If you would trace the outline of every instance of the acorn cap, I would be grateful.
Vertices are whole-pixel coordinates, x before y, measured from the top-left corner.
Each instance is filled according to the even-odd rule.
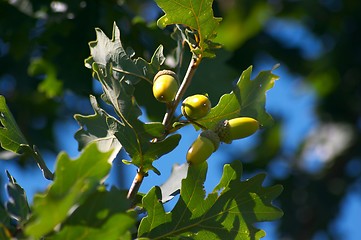
[[[201,138],[202,137],[204,137],[208,139],[213,143],[214,147],[214,151],[216,151],[218,148],[220,143],[220,139],[217,133],[211,130],[206,130],[200,133]]]
[[[177,81],[177,77],[176,73],[170,70],[162,70],[158,71],[158,73],[154,76],[153,81],[153,82],[159,77],[163,75],[170,75],[176,79]]]
[[[220,140],[221,141],[225,143],[230,144],[232,141],[230,135],[230,130],[229,121],[227,120],[222,120],[224,121],[220,121],[216,126],[214,130],[215,133],[217,133]]]

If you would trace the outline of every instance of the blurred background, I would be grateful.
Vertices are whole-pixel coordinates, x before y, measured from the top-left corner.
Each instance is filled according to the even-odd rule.
[[[260,70],[268,70],[278,63],[282,65],[273,72],[281,77],[267,94],[267,111],[274,117],[275,123],[272,128],[266,129],[247,139],[238,141],[231,145],[223,145],[210,159],[206,190],[210,192],[221,176],[222,164],[236,160],[242,161],[244,165],[244,178],[251,177],[259,172],[267,172],[266,185],[283,184],[284,191],[275,203],[284,210],[284,217],[278,221],[259,225],[267,231],[266,239],[361,239],[361,230],[358,226],[361,221],[361,62],[361,0],[214,0],[214,15],[223,17],[216,41],[225,45],[222,50],[217,51],[217,58],[203,61],[187,94],[208,92],[214,106],[222,94],[231,91],[232,85],[249,65],[253,65],[253,78]],[[154,22],[163,14],[152,0],[110,0],[106,1],[94,0],[79,1],[1,0],[0,8],[0,94],[5,96],[8,105],[28,141],[38,146],[49,167],[53,170],[57,153],[65,149],[72,157],[78,156],[77,143],[72,136],[79,127],[73,117],[74,113],[93,114],[88,97],[90,93],[99,96],[101,90],[97,82],[92,79],[90,70],[84,67],[84,59],[89,56],[88,42],[95,40],[95,27],[100,27],[110,38],[114,20],[120,28],[123,45],[132,47],[137,55],[148,60],[160,43],[164,45],[166,55],[171,55],[176,43],[169,36],[172,29],[160,30]],[[6,168],[26,190],[30,203],[35,192],[43,191],[50,182],[43,178],[33,159],[16,156],[0,150],[0,186],[6,185]],[[141,191],[145,192],[154,184],[161,184],[169,176],[172,163],[184,163],[186,159],[181,157],[198,134],[190,127],[182,129],[183,137],[179,146],[172,154],[164,156],[155,164],[162,173],[161,177],[151,173],[142,186]],[[142,119],[161,120],[164,113],[164,106],[153,99],[149,84],[140,82],[136,90],[137,101],[142,107],[144,115]],[[129,188],[136,168],[122,165],[121,160],[127,156],[122,152],[114,163],[109,182],[121,188]],[[5,188],[1,187],[0,195],[2,203],[7,198]]]

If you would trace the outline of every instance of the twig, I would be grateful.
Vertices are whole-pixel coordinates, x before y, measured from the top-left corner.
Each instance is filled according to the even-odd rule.
[[[198,66],[201,59],[201,58],[196,57],[192,57],[188,68],[181,85],[177,93],[173,102],[172,103],[172,107],[168,108],[167,112],[165,114],[162,123],[167,129],[171,121],[175,111],[178,105],[186,91],[190,84],[194,74]]]
[[[141,185],[145,175],[143,172],[138,169],[137,174],[135,176],[131,186],[128,192],[127,197],[129,199],[135,199],[135,197]]]
[[[38,150],[38,149],[34,144],[33,148],[26,144],[22,144],[23,150],[32,155],[41,171],[43,172],[43,176],[47,179],[49,180],[53,180],[54,178],[54,174],[50,171],[40,153]]]

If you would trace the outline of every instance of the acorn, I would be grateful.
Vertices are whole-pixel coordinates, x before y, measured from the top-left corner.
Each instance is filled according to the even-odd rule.
[[[220,142],[220,140],[218,136],[214,131],[210,130],[206,130],[202,132],[201,132],[197,138],[192,144],[187,153],[186,158],[187,162],[190,164],[197,165],[204,162],[205,161],[210,157],[212,153],[218,149]]]
[[[160,70],[155,76],[153,80],[153,89],[152,87],[154,97],[159,101],[162,102],[167,103],[173,101],[179,88],[178,79],[177,81],[177,76],[173,71],[169,70]]]
[[[222,121],[218,123],[214,130],[218,135],[221,141],[229,144],[230,143],[234,140],[239,139],[241,139],[249,136],[255,133],[259,128],[259,123],[256,119],[249,117],[239,117],[234,119],[226,120]]]
[[[205,95],[199,94],[195,94],[197,95],[190,96],[185,99],[182,104],[181,109],[183,115],[187,118],[192,120],[196,120],[204,117],[210,112],[211,108],[211,103],[207,96]]]

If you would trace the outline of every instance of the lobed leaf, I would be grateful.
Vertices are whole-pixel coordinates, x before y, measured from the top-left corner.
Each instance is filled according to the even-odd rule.
[[[21,132],[12,115],[6,104],[6,102],[4,96],[0,95],[0,143],[1,147],[5,149],[16,153],[20,153],[22,148],[21,145],[26,144],[27,144],[27,142],[25,138]]]
[[[209,129],[213,129],[219,121],[243,116],[252,117],[258,120],[262,126],[268,126],[272,124],[272,117],[265,111],[266,92],[274,86],[274,83],[279,77],[273,74],[271,70],[259,72],[255,79],[251,80],[252,65],[248,69],[243,72],[235,87],[231,93],[225,94],[221,97],[217,105],[211,109],[210,113],[205,117],[196,122]]]
[[[213,49],[220,46],[211,41],[216,37],[216,31],[222,18],[215,18],[213,15],[213,10],[212,8],[213,0],[156,0],[156,2],[161,9],[165,12],[165,15],[158,19],[157,23],[160,28],[164,28],[168,25],[175,24],[181,24],[191,29],[199,46],[194,47],[191,43],[192,52],[197,55],[201,55],[204,57],[214,57]],[[186,39],[190,38],[185,32]]]
[[[85,240],[89,239],[96,240],[117,240],[122,239],[127,240],[131,240],[131,235],[129,231],[131,227],[133,227],[135,220],[134,218],[125,213],[118,213],[110,217],[101,227],[97,228],[92,227],[84,225],[72,226],[66,226],[58,233],[46,239],[53,240],[75,240],[73,239],[81,240]]]
[[[9,215],[9,214],[1,204],[0,207],[0,239],[9,240],[11,239],[11,232],[13,229],[14,228],[11,223],[11,218]]]
[[[27,142],[25,138],[20,130],[6,104],[5,99],[1,94],[0,96],[0,146],[6,150],[11,151],[15,153],[22,153],[32,155],[36,161],[39,167],[42,171],[45,178],[50,180],[53,178],[53,174],[51,172],[47,167],[40,154],[37,150],[36,146],[31,147]]]
[[[163,48],[161,45],[154,53],[150,63],[141,58],[133,59],[134,52],[125,50],[120,39],[120,31],[114,23],[113,30],[112,39],[109,39],[100,29],[96,29],[97,40],[89,43],[91,56],[85,60],[85,65],[92,68],[95,78],[101,82],[103,89],[102,99],[113,107],[120,119],[119,121],[110,117],[104,110],[100,110],[93,98],[92,105],[96,114],[88,117],[76,115],[76,119],[80,121],[81,128],[75,136],[81,147],[92,141],[96,141],[102,145],[116,144],[117,148],[123,147],[133,160],[130,162],[124,162],[134,164],[145,172],[152,170],[159,174],[161,173],[152,165],[152,162],[175,148],[178,144],[180,139],[180,135],[174,135],[162,141],[153,142],[152,139],[163,136],[165,129],[161,122],[145,124],[138,119],[141,114],[141,110],[137,104],[134,95],[134,85],[142,79],[151,83],[154,76],[159,70],[165,59],[163,55]],[[114,135],[120,143],[115,142]]]
[[[104,239],[130,239],[130,228],[135,226],[135,214],[132,212],[127,212],[130,207],[130,202],[126,197],[126,191],[121,191],[113,187],[108,192],[103,186],[89,196],[67,219],[62,225],[61,230],[49,239]]]
[[[69,225],[75,226],[76,225],[82,225],[97,228],[101,227],[109,218],[116,214],[120,213],[124,213],[131,207],[131,203],[127,197],[127,192],[119,190],[113,186],[110,190],[106,190],[104,186],[100,186],[96,192],[90,194],[88,198],[71,214],[63,224],[64,226]]]
[[[77,121],[81,127],[75,134],[75,138],[78,142],[79,146],[79,150],[83,149],[87,145],[95,141],[100,151],[106,152],[113,149],[113,157],[110,159],[113,160],[122,147],[115,135],[115,131],[116,132],[120,123],[118,120],[111,116],[99,107],[95,97],[90,95],[90,101],[93,108],[95,114],[88,116],[81,115],[79,114],[75,114],[74,117]]]
[[[141,111],[134,98],[134,87],[124,79],[118,80],[113,76],[113,72],[111,67],[108,63],[105,68],[100,68],[97,64],[93,64],[93,69],[103,86],[104,93],[103,96],[103,100],[112,105],[120,118],[120,121],[116,124],[117,129],[114,133],[124,149],[128,153],[132,160],[131,162],[124,162],[134,164],[145,172],[152,170],[159,174],[159,171],[152,165],[153,161],[159,158],[163,155],[173,150],[178,144],[180,140],[180,135],[178,134],[173,135],[163,140],[164,141],[153,142],[152,139],[163,136],[165,129],[164,125],[159,122],[144,123],[138,119],[141,114]]]
[[[7,171],[6,171],[9,181],[9,182],[6,186],[7,192],[9,196],[9,200],[6,204],[6,209],[11,218],[16,220],[17,221],[21,224],[22,224],[27,220],[29,215],[30,215],[30,210],[27,199],[26,194],[23,188],[18,184],[17,183],[14,177],[10,175],[11,174]]]
[[[110,63],[116,72],[117,79],[125,78],[134,85],[142,79],[152,83],[153,78],[160,69],[160,66],[164,63],[165,59],[163,52],[163,47],[161,44],[155,51],[149,63],[145,60],[141,58],[133,59],[134,52],[130,53],[124,49],[121,41],[119,29],[114,22],[113,29],[112,38],[110,39],[106,36],[102,30],[98,28],[95,29],[97,37],[95,41],[89,42],[91,56],[85,59],[85,66],[91,69],[94,63],[103,67]]]
[[[282,192],[282,186],[278,185],[270,187],[262,187],[265,175],[261,174],[245,181],[239,181],[242,174],[242,167],[240,161],[225,165],[222,178],[220,182],[210,194],[206,198],[203,186],[207,170],[207,164],[206,162],[198,166],[190,166],[188,170],[188,175],[182,182],[180,197],[176,205],[172,211],[168,213],[165,212],[163,206],[158,199],[161,199],[161,194],[159,188],[155,187],[148,192],[143,199],[143,205],[149,215],[142,219],[139,227],[138,236],[153,239],[164,239],[183,238],[202,239],[206,238],[215,239],[259,239],[265,235],[264,231],[255,228],[253,224],[260,221],[268,221],[280,218],[283,214],[281,210],[272,205],[272,201]]]
[[[92,193],[96,191],[96,187],[100,184],[109,172],[111,166],[108,162],[112,152],[102,152],[98,150],[96,144],[90,144],[85,148],[80,156],[76,160],[71,160],[66,153],[59,154],[56,164],[55,176],[54,181],[50,186],[45,193],[35,195],[33,201],[32,215],[25,229],[25,234],[34,238],[38,238],[47,234],[53,230],[55,226],[64,221],[71,211],[88,197]]]

